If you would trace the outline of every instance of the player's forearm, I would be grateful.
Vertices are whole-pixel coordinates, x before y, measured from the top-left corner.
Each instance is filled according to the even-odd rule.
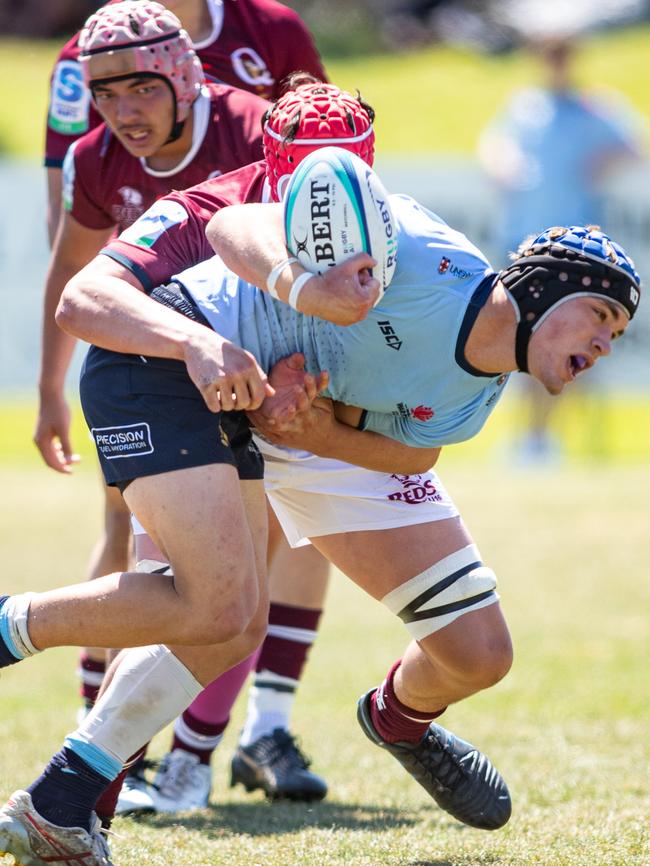
[[[158,303],[121,279],[104,275],[95,276],[89,269],[84,269],[68,283],[63,293],[56,315],[56,322],[67,333],[103,348],[119,352],[184,360],[186,343],[206,329],[197,323]]]
[[[77,267],[62,268],[54,266],[50,268],[46,283],[43,310],[41,359],[39,378],[39,389],[42,395],[61,392],[64,386],[65,378],[76,344],[76,339],[62,331],[55,322],[55,316],[63,288],[68,280],[72,278],[78,269]]]
[[[361,431],[337,422],[335,435],[331,436],[314,452],[320,456],[333,458],[374,471],[394,473],[407,475],[423,473],[435,464],[441,449],[431,449],[415,448],[371,431]]]
[[[50,247],[54,246],[59,224],[61,213],[62,177],[62,173],[61,169],[52,167],[47,167],[47,187],[48,193],[47,216],[47,223],[49,243]]]

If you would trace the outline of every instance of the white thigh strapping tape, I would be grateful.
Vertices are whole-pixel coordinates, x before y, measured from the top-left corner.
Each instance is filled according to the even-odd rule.
[[[474,545],[469,545],[444,558],[384,596],[382,602],[403,621],[412,637],[418,640],[448,625],[460,616],[496,602],[500,598],[496,592],[497,580],[493,571],[483,565],[478,548]]]

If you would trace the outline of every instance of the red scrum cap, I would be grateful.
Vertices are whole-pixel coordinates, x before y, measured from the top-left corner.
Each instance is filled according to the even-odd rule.
[[[374,110],[359,98],[330,84],[311,82],[298,86],[284,94],[267,112],[264,119],[264,152],[267,165],[267,174],[273,199],[278,202],[281,198],[288,178],[302,160],[309,154],[321,147],[331,145],[342,147],[354,153],[372,166],[374,158]]]

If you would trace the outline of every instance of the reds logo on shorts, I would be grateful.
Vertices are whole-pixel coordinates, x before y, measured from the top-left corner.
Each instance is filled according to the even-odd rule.
[[[441,502],[443,498],[436,488],[431,479],[421,475],[402,475],[394,474],[390,477],[396,480],[401,488],[387,496],[388,500],[393,501],[402,501],[406,503],[415,505],[427,502]]]

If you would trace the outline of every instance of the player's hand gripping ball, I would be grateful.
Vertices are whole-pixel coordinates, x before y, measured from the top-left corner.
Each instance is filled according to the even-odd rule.
[[[362,159],[342,148],[331,146],[317,150],[303,160],[291,176],[284,199],[284,219],[288,250],[299,259],[301,265],[312,273],[322,274],[327,268],[340,263],[356,253],[366,252],[378,262],[371,274],[380,282],[381,291],[376,304],[390,283],[396,266],[397,246],[396,226],[386,191],[375,172]]]

